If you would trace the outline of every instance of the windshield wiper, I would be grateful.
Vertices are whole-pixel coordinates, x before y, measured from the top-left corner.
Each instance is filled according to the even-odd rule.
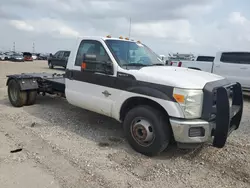
[[[123,64],[123,66],[149,66],[151,65],[147,65],[139,63],[129,63],[127,64]]]
[[[160,63],[155,63],[157,64],[153,64],[150,66],[164,66],[164,64]]]

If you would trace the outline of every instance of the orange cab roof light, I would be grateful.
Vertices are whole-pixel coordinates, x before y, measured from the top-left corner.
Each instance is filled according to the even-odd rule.
[[[111,38],[111,35],[107,35],[106,37],[109,38]]]
[[[122,35],[121,37],[120,35],[119,39],[123,39]]]

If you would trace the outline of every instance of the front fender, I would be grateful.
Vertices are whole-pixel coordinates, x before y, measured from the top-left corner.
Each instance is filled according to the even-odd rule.
[[[157,103],[164,108],[170,117],[183,118],[184,118],[184,115],[182,110],[180,106],[177,102],[174,101],[171,96],[167,95],[160,91],[152,88],[142,87],[132,87],[134,88],[130,88],[126,91],[120,92],[112,106],[112,114],[113,118],[119,121],[120,121],[120,112],[123,105],[126,101],[132,98],[139,97],[151,100]]]
[[[171,101],[175,102],[175,100],[172,96],[172,94],[169,94],[171,93],[166,91],[164,92],[157,89],[144,86],[136,86],[134,87],[128,88],[128,90],[126,91],[139,94],[146,96],[148,96],[164,100]]]

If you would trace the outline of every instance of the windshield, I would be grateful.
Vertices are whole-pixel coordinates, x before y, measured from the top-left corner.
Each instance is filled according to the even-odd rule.
[[[160,58],[160,57],[155,54],[151,49],[144,45],[143,44],[129,41],[115,40],[113,40],[109,39],[111,40],[106,40],[106,42],[110,49],[112,53],[115,57],[120,66],[126,66],[150,66],[158,64],[164,64]]]

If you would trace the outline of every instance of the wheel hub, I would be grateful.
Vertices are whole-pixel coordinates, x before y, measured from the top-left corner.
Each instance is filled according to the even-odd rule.
[[[132,135],[135,140],[141,145],[146,145],[151,144],[154,138],[154,135],[152,127],[150,123],[146,120],[139,118],[141,119],[138,119],[132,123]]]

